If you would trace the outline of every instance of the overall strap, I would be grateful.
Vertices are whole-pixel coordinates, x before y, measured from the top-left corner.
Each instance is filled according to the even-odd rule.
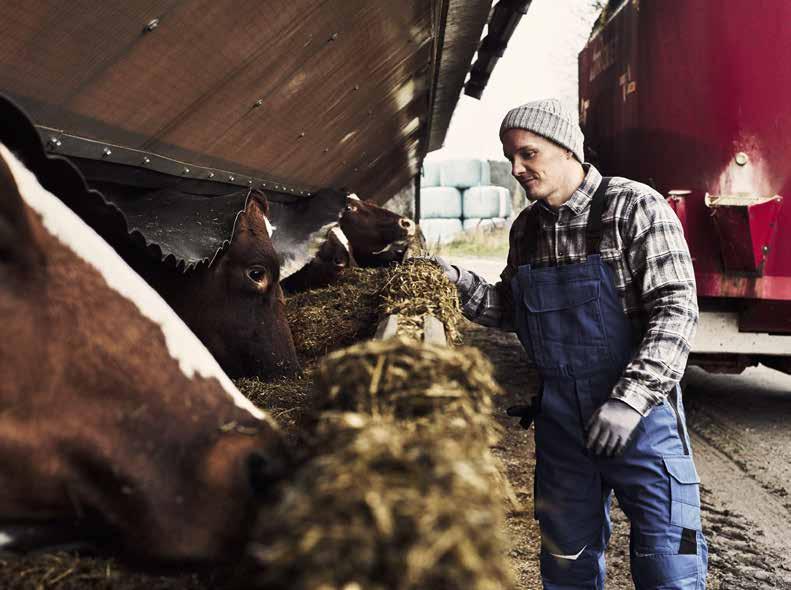
[[[599,253],[599,249],[602,236],[602,216],[606,202],[606,193],[610,181],[610,177],[603,177],[599,185],[592,198],[587,222],[586,233],[586,255],[594,255]]]
[[[591,200],[590,210],[586,230],[586,255],[598,254],[602,235],[602,216],[606,202],[606,193],[611,177],[603,177]],[[525,258],[531,262],[537,251],[539,228],[538,202],[536,202],[528,213],[525,225]]]
[[[526,261],[532,263],[537,252],[538,242],[538,236],[540,227],[539,220],[538,202],[535,202],[528,213],[525,225],[525,237],[526,235],[524,257]]]

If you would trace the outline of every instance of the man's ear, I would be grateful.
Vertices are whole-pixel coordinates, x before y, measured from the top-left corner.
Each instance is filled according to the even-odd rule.
[[[41,263],[43,255],[38,244],[35,239],[26,213],[25,206],[13,175],[8,164],[9,159],[14,161],[14,165],[21,165],[6,147],[0,144],[0,270],[14,270],[18,272],[28,272]]]

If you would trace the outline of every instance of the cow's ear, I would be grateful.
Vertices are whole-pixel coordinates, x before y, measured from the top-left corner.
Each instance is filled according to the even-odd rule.
[[[12,157],[5,147],[0,147],[0,270],[15,269],[24,272],[30,271],[42,257],[39,246],[36,242],[26,214],[25,207],[14,178],[6,159]]]
[[[264,217],[268,217],[269,213],[269,203],[264,193],[255,190],[250,192],[247,201],[245,209],[246,213],[256,213]]]

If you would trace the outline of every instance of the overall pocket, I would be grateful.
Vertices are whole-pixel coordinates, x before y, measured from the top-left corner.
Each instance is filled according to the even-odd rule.
[[[594,279],[569,281],[562,284],[534,284],[525,292],[523,301],[529,313],[530,319],[540,332],[542,339],[566,344],[588,344],[602,342],[606,340],[599,302],[600,280]]]
[[[699,488],[700,481],[691,456],[685,455],[683,456],[663,456],[663,462],[669,476],[670,494],[670,523],[680,527],[701,531],[700,499]]]

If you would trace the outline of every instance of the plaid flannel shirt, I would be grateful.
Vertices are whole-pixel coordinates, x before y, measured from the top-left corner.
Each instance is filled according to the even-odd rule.
[[[614,176],[607,190],[600,249],[602,258],[614,271],[617,292],[640,345],[611,394],[612,398],[620,399],[644,415],[661,402],[682,377],[698,319],[698,310],[693,266],[680,222],[663,197],[645,184]],[[601,175],[592,165],[584,164],[586,174],[583,182],[564,205],[555,211],[539,200],[530,207],[538,207],[540,233],[534,259],[528,260],[525,237],[528,208],[517,217],[510,231],[510,248],[506,266],[497,285],[491,285],[474,273],[461,269],[457,285],[464,315],[471,320],[486,326],[512,331],[514,315],[511,281],[520,265],[548,266],[580,262],[586,258],[585,232],[591,200],[601,181]]]

